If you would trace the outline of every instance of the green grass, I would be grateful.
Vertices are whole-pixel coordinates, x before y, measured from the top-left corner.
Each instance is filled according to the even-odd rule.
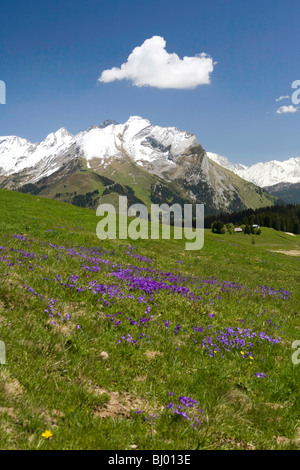
[[[288,256],[275,251],[300,250],[300,236],[294,237],[264,227],[252,245],[252,235],[216,235],[206,230],[204,248],[198,252],[186,251],[182,240],[99,241],[95,233],[98,220],[95,212],[44,198],[0,190],[0,248],[0,257],[5,256],[0,263],[0,339],[6,343],[7,363],[0,366],[0,448],[8,449],[130,449],[133,444],[139,449],[297,449],[300,445],[300,415],[299,390],[300,366],[292,363],[292,341],[299,340],[300,256]],[[143,292],[135,290],[129,292],[137,298],[111,298],[106,294],[95,294],[90,290],[65,287],[70,275],[78,275],[77,285],[85,288],[92,279],[99,284],[119,285],[127,292],[125,282],[112,275],[110,265],[100,264],[101,272],[85,271],[80,265],[91,266],[96,262],[75,256],[67,256],[67,247],[97,247],[103,250],[101,257],[125,268],[131,265],[183,275],[181,284],[198,293],[203,300],[195,302],[180,294],[166,290],[157,291],[149,303],[153,317],[147,328],[131,324],[125,316],[139,322],[147,305],[136,300]],[[220,331],[230,327],[248,328],[257,333],[264,332],[273,338],[282,337],[278,345],[254,337],[250,360],[247,346],[221,350],[210,357],[200,342],[212,332],[211,325]],[[171,401],[175,402],[182,395],[196,400],[202,409],[197,430],[182,416],[174,414],[165,406]],[[243,288],[220,292],[220,287],[200,282],[214,276],[220,281],[237,282]],[[257,290],[259,285],[288,290],[291,295],[285,300],[270,294],[263,298]],[[132,253],[153,259],[151,264],[133,257],[124,249],[127,244],[135,246]],[[55,318],[45,313],[51,299],[55,299]],[[120,336],[131,335],[137,342],[118,341]],[[54,436],[48,440],[41,436],[45,430],[51,430]],[[191,330],[196,324],[204,329],[203,334]],[[70,320],[60,321],[57,312],[64,316],[70,314]],[[115,315],[112,320],[122,320],[118,327],[107,316]],[[26,242],[12,237],[24,233]],[[267,378],[257,378],[254,373],[265,373]],[[24,252],[35,253],[35,258],[26,257]],[[173,332],[178,322],[181,326],[179,333]],[[102,300],[111,302],[106,308]],[[162,320],[171,322],[167,328]],[[142,331],[146,336],[138,339]],[[139,408],[143,414],[134,413]]]
[[[64,202],[71,202],[74,197],[74,194],[84,194],[98,190],[100,195],[102,194],[105,188],[103,184],[98,180],[96,175],[95,175],[90,172],[78,171],[73,173],[60,183],[56,185],[51,186],[42,191],[41,195],[51,198],[55,198],[56,194],[60,194],[57,198],[64,198]],[[66,191],[68,194],[67,196]]]

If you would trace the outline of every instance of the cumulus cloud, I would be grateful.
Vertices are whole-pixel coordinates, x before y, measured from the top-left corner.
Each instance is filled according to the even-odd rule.
[[[171,88],[176,89],[193,89],[199,85],[210,84],[210,75],[213,71],[215,63],[211,57],[204,53],[199,54],[193,57],[184,56],[181,60],[176,53],[168,53],[165,48],[166,42],[163,37],[157,36],[153,36],[152,38],[145,40],[143,44],[133,49],[126,62],[122,64],[120,68],[114,67],[112,69],[104,70],[98,80],[103,83],[108,83],[117,80],[131,80],[134,85],[140,87],[146,86],[155,87],[163,89]]]
[[[289,99],[291,97],[287,95],[288,96],[281,96],[274,101],[278,102],[285,99]]]
[[[281,107],[277,109],[276,113],[280,114],[293,113],[297,112],[298,110],[298,108],[292,105],[288,105],[290,106],[281,106]]]

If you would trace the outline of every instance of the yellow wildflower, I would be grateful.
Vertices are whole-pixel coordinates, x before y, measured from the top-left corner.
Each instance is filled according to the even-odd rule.
[[[42,437],[45,437],[47,439],[51,438],[53,435],[53,434],[50,430],[46,430],[43,434],[42,432]]]

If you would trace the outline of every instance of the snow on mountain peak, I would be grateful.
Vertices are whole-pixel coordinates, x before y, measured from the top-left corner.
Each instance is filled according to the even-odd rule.
[[[35,174],[34,179],[54,173],[62,164],[79,155],[87,160],[88,167],[93,158],[99,159],[103,164],[106,159],[128,157],[140,165],[148,167],[154,172],[160,173],[176,164],[176,158],[182,155],[190,148],[198,144],[196,137],[191,133],[179,130],[174,127],[162,127],[152,125],[150,121],[139,116],[131,116],[125,123],[120,124],[115,121],[107,120],[101,124],[80,132],[74,136],[67,129],[63,127],[50,134],[40,143],[32,143],[25,139],[15,136],[0,136],[0,174],[7,175],[31,168],[30,173]],[[258,163],[249,167],[238,163],[231,163],[226,157],[207,151],[207,156],[213,161],[235,173],[241,177],[261,187],[274,185],[281,182],[294,183],[300,183],[300,157],[291,158],[282,162],[276,160],[264,163]]]
[[[239,164],[233,164],[225,157],[209,152],[207,152],[208,157],[217,163],[235,173],[244,179],[258,186],[263,187],[271,186],[280,183],[300,183],[300,157],[296,157],[283,161],[273,160],[265,163],[259,162],[249,167]]]
[[[33,145],[28,140],[15,136],[0,136],[0,175],[2,168],[5,173],[12,168],[14,168],[19,158],[26,154],[27,150]]]
[[[140,164],[154,163],[158,165],[172,165],[175,158],[183,153],[188,148],[193,145],[197,145],[197,138],[190,133],[181,131],[174,127],[167,127],[153,126],[150,121],[139,116],[130,116],[125,124],[120,124],[115,121],[108,120],[97,126],[91,126],[88,130],[80,132],[74,136],[67,129],[63,127],[49,134],[42,142],[33,144],[27,140],[14,136],[0,138],[0,172],[7,174],[16,173],[26,168],[30,168],[44,161],[43,166],[51,166],[48,159],[56,159],[59,155],[63,155],[71,145],[75,144],[82,156],[88,161],[97,158],[102,160],[108,158],[128,156]]]
[[[159,126],[153,126],[150,121],[139,116],[132,116],[123,124],[113,123],[106,126],[91,127],[87,132],[80,133],[75,137],[77,145],[82,149],[84,156],[88,162],[94,158],[103,159],[122,156],[125,154],[140,164],[155,163],[158,165],[162,164],[172,165],[172,158],[182,154],[189,146],[198,144],[195,136],[189,133],[181,131],[173,127],[164,128]]]
[[[40,143],[45,147],[46,147],[50,145],[51,146],[56,143],[58,144],[62,144],[65,142],[69,142],[74,137],[68,130],[63,127],[54,132],[49,134],[43,142]]]
[[[63,137],[71,137],[69,136],[73,137],[73,135],[64,127],[62,127],[56,131],[55,134],[60,136]]]
[[[65,128],[61,128],[57,131],[49,134],[43,142],[34,144],[29,141],[16,136],[0,137],[0,174],[2,173],[9,174],[19,172],[24,169],[32,167],[47,157],[55,156],[66,150],[74,141],[74,136],[68,132]]]
[[[133,115],[128,118],[127,123],[128,124],[135,121],[142,121],[146,122],[150,125],[151,124],[150,121],[142,117],[137,115]]]

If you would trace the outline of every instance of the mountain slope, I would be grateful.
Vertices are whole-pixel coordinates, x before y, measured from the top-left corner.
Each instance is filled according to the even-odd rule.
[[[286,183],[282,182],[265,188],[268,192],[278,198],[288,203],[299,204],[300,204],[300,182],[298,183]]]

